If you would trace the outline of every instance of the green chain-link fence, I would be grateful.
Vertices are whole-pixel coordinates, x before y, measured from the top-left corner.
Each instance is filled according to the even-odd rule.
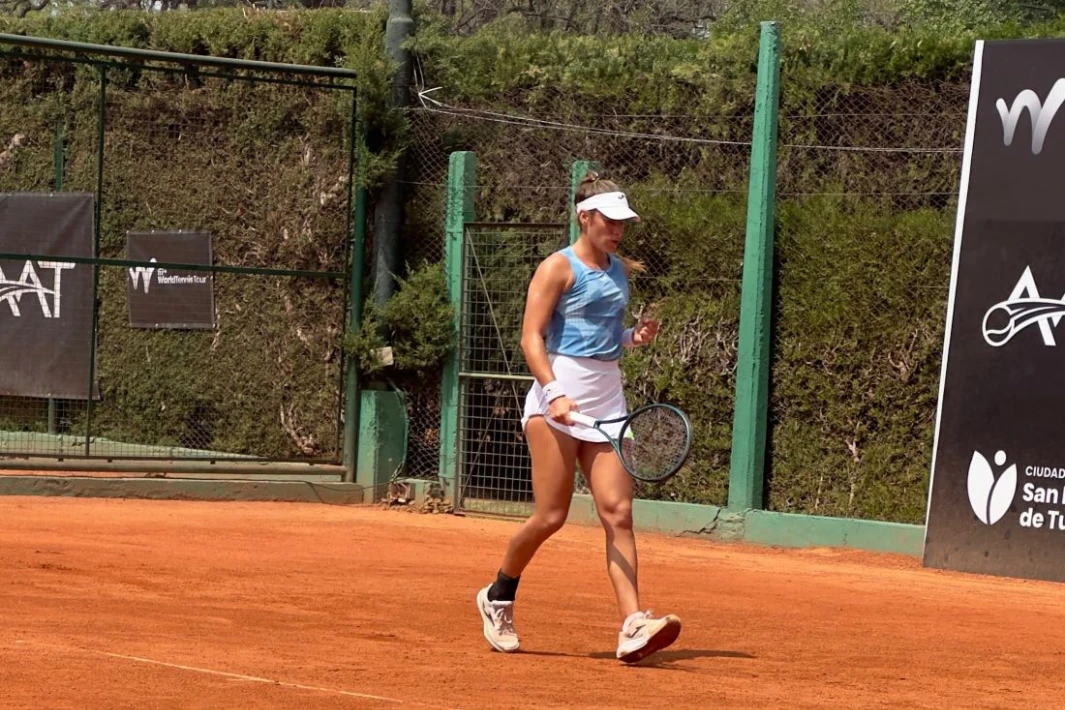
[[[805,85],[785,72],[782,76],[778,144],[775,297],[766,506],[774,510],[919,522],[923,515],[956,186],[968,87],[954,84],[898,84],[889,86]],[[476,152],[478,162],[477,219],[505,223],[564,222],[569,218],[570,166],[575,159],[593,159],[629,193],[644,222],[629,229],[621,251],[648,265],[634,282],[634,306],[653,306],[665,324],[661,343],[623,359],[632,400],[670,399],[690,411],[697,433],[691,468],[666,486],[641,486],[641,497],[724,505],[730,461],[739,303],[754,96],[732,95],[728,112],[717,116],[633,115],[573,110],[583,97],[566,96],[567,115],[526,115],[521,96],[454,106],[438,95],[412,111],[411,227],[419,237],[418,256],[441,259],[448,154],[462,149]],[[439,446],[438,392],[431,388],[411,398],[413,475],[436,475]],[[498,470],[494,498],[509,502],[529,471],[517,445],[507,441],[508,453],[487,464]],[[525,282],[508,284],[511,299],[523,298]],[[477,342],[480,334],[464,333],[464,342]]]
[[[694,419],[697,434],[691,466],[667,486],[640,486],[641,497],[724,503],[728,475],[740,269],[743,247],[745,189],[739,185],[749,159],[741,135],[751,127],[750,116],[733,118],[702,137],[694,120],[676,117],[664,126],[648,117],[613,117],[595,128],[518,126],[473,112],[434,110],[414,113],[417,142],[417,166],[439,166],[455,144],[447,138],[434,147],[430,126],[440,136],[468,135],[465,145],[476,149],[479,170],[474,205],[477,220],[491,223],[466,230],[464,262],[464,310],[463,351],[463,366],[472,370],[527,374],[518,344],[525,291],[533,268],[544,256],[568,242],[573,162],[582,157],[595,157],[603,176],[620,183],[630,194],[644,221],[630,227],[621,252],[644,263],[646,270],[633,279],[633,313],[653,311],[668,325],[656,346],[626,357],[624,366],[632,401],[666,398],[681,403]],[[528,380],[483,378],[477,385],[464,380],[460,454],[470,475],[463,481],[463,498],[510,502],[529,501],[527,452],[518,422]],[[414,400],[411,407],[414,431],[433,432],[432,438],[411,441],[424,452],[425,468],[412,474],[436,475],[439,422],[436,412]],[[415,190],[437,196],[426,203],[443,204],[445,190],[433,171],[412,179]],[[496,315],[470,315],[470,309],[479,314],[491,299]],[[500,341],[514,347],[487,349],[481,345]],[[471,351],[484,360],[474,367],[466,359]],[[546,230],[529,226],[544,222],[557,225]],[[665,129],[695,133],[686,137],[667,133]]]
[[[782,79],[778,174],[777,299],[771,415],[772,457],[766,497],[769,509],[835,516],[876,518],[908,522],[923,522],[951,256],[955,204],[969,90],[965,84],[902,84],[889,87],[803,86],[784,73]]]
[[[146,54],[131,58],[104,55],[79,44],[0,44],[0,144],[0,190],[12,193],[82,192],[94,195],[93,255],[77,265],[93,272],[93,302],[71,304],[64,317],[92,320],[92,337],[73,346],[90,352],[98,397],[56,400],[0,396],[0,454],[9,457],[137,459],[248,459],[340,463],[344,365],[341,344],[347,314],[352,200],[355,95],[349,71]],[[127,258],[128,233],[196,229],[211,234],[212,263],[196,272],[212,283],[214,328],[134,328],[130,322],[131,274],[154,264]],[[0,265],[10,277],[19,264],[8,257]],[[161,268],[145,278],[159,293]],[[48,362],[32,376],[48,379]],[[0,320],[12,315],[0,302]]]

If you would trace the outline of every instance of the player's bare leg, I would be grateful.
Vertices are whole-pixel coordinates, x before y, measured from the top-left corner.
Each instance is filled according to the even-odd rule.
[[[638,585],[638,558],[632,520],[633,482],[610,445],[582,443],[579,458],[586,475],[606,537],[606,551],[608,574],[616,594],[622,625],[618,640],[617,657],[624,662],[636,662],[672,644],[678,638],[681,628],[680,619],[673,615],[655,619],[650,612],[640,611]]]
[[[482,617],[485,639],[497,650],[511,653],[519,648],[519,640],[513,624],[513,605],[520,575],[543,543],[563,526],[567,518],[572,496],[578,441],[554,429],[541,417],[534,417],[527,424],[526,431],[532,462],[532,483],[534,498],[534,512],[511,538],[495,583],[480,590],[476,599]]]

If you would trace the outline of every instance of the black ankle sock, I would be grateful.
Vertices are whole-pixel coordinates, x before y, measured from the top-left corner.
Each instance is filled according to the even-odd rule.
[[[491,601],[514,601],[520,577],[512,578],[499,571],[496,580],[487,592],[488,599]]]

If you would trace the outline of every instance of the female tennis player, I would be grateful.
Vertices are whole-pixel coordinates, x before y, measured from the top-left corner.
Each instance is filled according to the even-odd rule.
[[[523,326],[522,347],[535,381],[528,392],[522,422],[531,454],[534,512],[511,539],[494,583],[478,591],[477,600],[485,638],[494,649],[503,652],[517,652],[520,642],[513,623],[514,602],[520,577],[541,545],[565,524],[574,487],[575,465],[579,462],[590,489],[606,535],[607,573],[615,592],[622,622],[615,656],[623,662],[634,663],[675,642],[682,624],[675,615],[656,618],[640,608],[637,579],[637,556],[632,517],[633,482],[611,445],[596,431],[573,423],[568,414],[575,410],[597,419],[621,418],[628,413],[618,361],[624,349],[649,344],[656,336],[660,325],[652,319],[641,319],[634,328],[622,329],[629,298],[628,274],[643,265],[616,255],[627,222],[640,220],[617,185],[590,172],[577,188],[575,204],[581,234],[575,244],[546,258],[537,268],[528,289]]]

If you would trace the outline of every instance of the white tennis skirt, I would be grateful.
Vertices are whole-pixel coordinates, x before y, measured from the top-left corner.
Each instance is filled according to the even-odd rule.
[[[579,358],[555,354],[549,354],[553,372],[567,396],[575,402],[580,412],[597,419],[612,419],[626,416],[628,411],[623,389],[621,370],[617,361],[604,361],[591,358]],[[539,382],[534,382],[527,395],[522,420],[523,431],[530,418],[542,415],[549,425],[578,439],[598,443],[607,441],[600,432],[582,425],[567,426],[553,420],[549,415],[549,406]],[[620,432],[620,423],[602,426],[606,431],[616,438]]]

